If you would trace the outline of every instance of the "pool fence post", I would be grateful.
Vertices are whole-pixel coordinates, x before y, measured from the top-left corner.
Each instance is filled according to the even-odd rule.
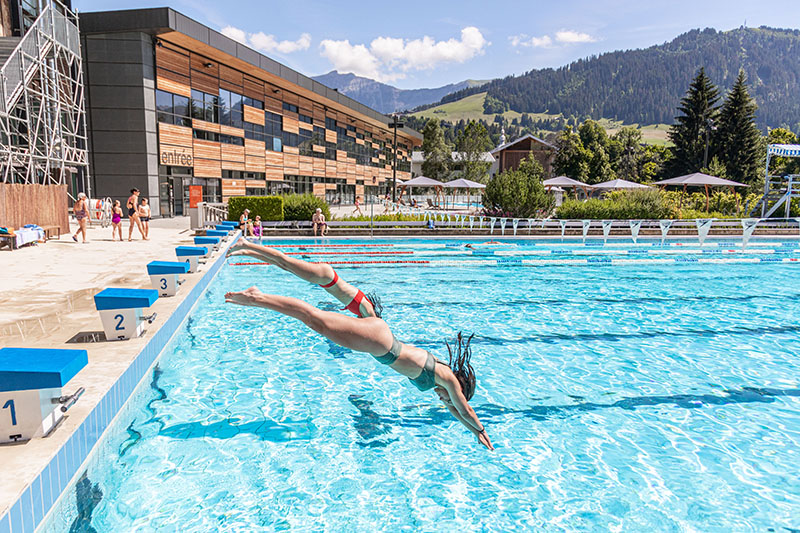
[[[373,223],[373,212],[374,198],[374,194],[370,196],[370,232],[371,238],[374,238]]]

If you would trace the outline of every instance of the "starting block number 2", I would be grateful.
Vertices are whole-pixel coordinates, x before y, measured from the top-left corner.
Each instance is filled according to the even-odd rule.
[[[11,424],[12,426],[17,425],[15,408],[14,401],[15,400],[11,399],[4,404],[2,409],[7,409],[7,407],[10,411],[11,419]]]
[[[114,316],[114,319],[118,321],[115,328],[117,330],[122,330],[126,329],[122,326],[124,318],[122,314],[118,314]]]

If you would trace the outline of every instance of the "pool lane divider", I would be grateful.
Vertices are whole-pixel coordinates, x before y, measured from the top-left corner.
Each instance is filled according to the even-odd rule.
[[[66,489],[73,488],[107,429],[111,426],[126,402],[145,376],[149,375],[153,365],[163,350],[169,343],[201,296],[226,262],[225,252],[241,235],[236,233],[231,241],[207,269],[198,282],[144,346],[84,420],[79,424],[56,453],[33,480],[10,505],[4,514],[0,514],[0,533],[32,532],[44,522],[50,512],[55,509],[60,498],[68,493]]]
[[[470,260],[451,261],[447,260],[387,260],[365,261],[338,261],[326,262],[327,264],[341,266],[371,266],[422,265],[430,267],[497,266],[553,266],[562,265],[573,266],[596,265],[635,265],[697,263],[706,264],[743,264],[766,263],[793,263],[800,262],[800,258],[765,257],[761,258],[712,258],[682,257],[680,258],[631,259],[594,258],[580,259],[544,259],[538,260],[509,258],[508,259]],[[234,266],[263,266],[271,264],[262,262],[238,262],[228,264]]]

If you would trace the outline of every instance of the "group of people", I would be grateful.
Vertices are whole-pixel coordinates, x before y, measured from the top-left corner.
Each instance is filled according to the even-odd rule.
[[[256,215],[254,220],[250,220],[250,209],[245,209],[239,219],[239,227],[242,231],[242,236],[254,236],[261,237],[263,233],[262,222],[260,215]]]
[[[263,293],[254,286],[242,291],[225,293],[225,302],[239,305],[261,307],[295,318],[331,341],[354,351],[370,353],[379,363],[386,365],[407,378],[420,391],[434,390],[449,412],[475,436],[480,444],[490,450],[494,449],[485,428],[468,402],[475,392],[476,378],[471,362],[471,337],[465,338],[459,333],[453,345],[446,343],[449,358],[447,364],[426,350],[399,341],[382,318],[382,304],[374,294],[367,295],[341,278],[331,265],[324,263],[309,263],[289,256],[273,248],[262,246],[241,239],[228,251],[228,256],[250,256],[278,267],[310,283],[320,286],[345,306],[357,319],[341,313],[321,310],[299,299]]]
[[[151,217],[151,209],[147,198],[139,199],[140,191],[134,187],[126,203],[129,222],[129,230],[128,241],[132,241],[135,226],[144,240],[149,240],[149,224]],[[80,192],[73,208],[73,213],[78,223],[78,230],[72,235],[73,241],[78,242],[78,235],[82,236],[82,243],[87,243],[86,232],[89,219],[89,201],[85,193]],[[124,214],[119,200],[115,200],[111,209],[112,241],[118,236],[120,241],[123,241],[122,218]]]

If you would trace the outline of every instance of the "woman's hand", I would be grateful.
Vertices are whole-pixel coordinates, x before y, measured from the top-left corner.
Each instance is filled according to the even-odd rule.
[[[485,430],[482,432],[477,433],[477,437],[479,442],[486,447],[489,451],[494,451],[494,448]]]
[[[229,292],[225,294],[225,299],[226,303],[231,303],[246,306],[258,306],[258,300],[262,293],[255,287],[251,287],[243,291],[235,292]]]

